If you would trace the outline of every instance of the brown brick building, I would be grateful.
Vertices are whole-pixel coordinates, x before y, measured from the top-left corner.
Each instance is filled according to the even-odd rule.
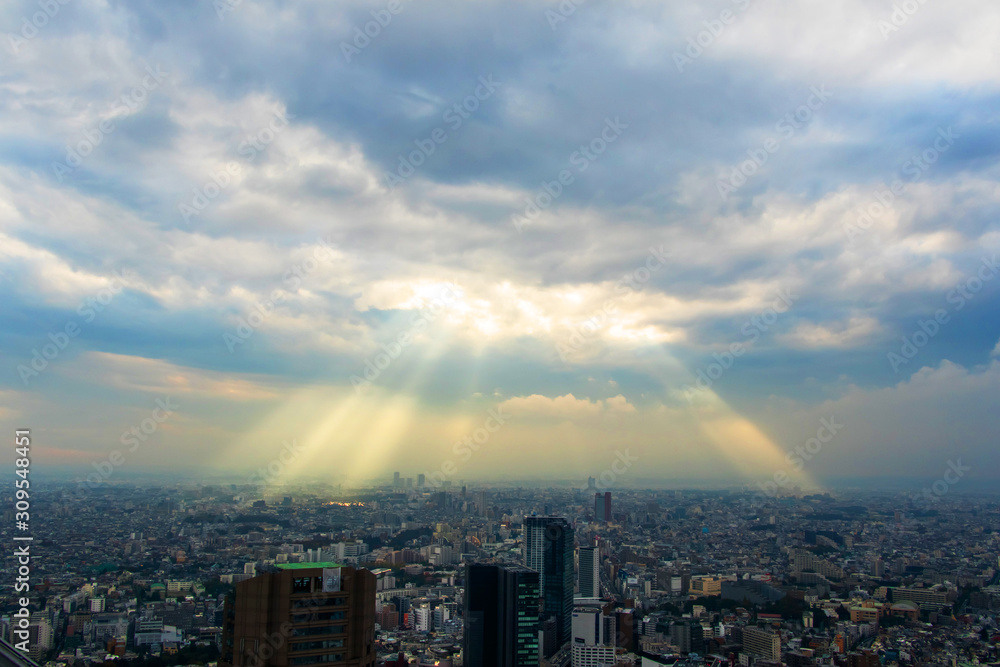
[[[237,584],[234,594],[227,599],[224,614],[221,667],[375,667],[374,639],[376,576],[368,570],[340,566],[334,563],[301,563],[282,565]]]

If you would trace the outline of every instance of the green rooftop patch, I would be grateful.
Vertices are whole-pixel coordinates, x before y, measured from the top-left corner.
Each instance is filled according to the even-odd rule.
[[[312,569],[321,568],[336,568],[341,567],[341,565],[333,562],[316,562],[314,563],[290,563],[276,564],[277,568],[284,570]]]

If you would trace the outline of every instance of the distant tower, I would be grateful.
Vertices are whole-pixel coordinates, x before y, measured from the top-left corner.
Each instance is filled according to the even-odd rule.
[[[588,480],[588,485],[587,489],[588,491],[592,491],[596,490],[596,479],[593,477],[589,477]]]
[[[612,513],[611,505],[612,499],[611,492],[607,491],[606,493],[595,493],[595,517],[597,521],[607,522],[612,520]]]
[[[487,517],[488,513],[487,496],[486,491],[479,491],[476,497],[476,502],[478,513],[480,517]]]
[[[397,489],[401,487],[401,477],[400,472],[394,472],[393,485],[393,489]]]
[[[425,485],[425,474],[421,473],[417,475],[417,484],[418,488],[423,488]]]

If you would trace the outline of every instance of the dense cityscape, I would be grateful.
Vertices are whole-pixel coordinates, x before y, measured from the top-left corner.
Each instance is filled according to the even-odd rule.
[[[0,667],[1000,667],[1000,0],[5,0],[0,3],[0,433]]]
[[[576,488],[433,487],[400,475],[384,486],[353,490],[324,486],[266,489],[244,485],[178,483],[144,487],[123,482],[81,492],[71,485],[49,484],[36,490],[32,561],[28,653],[40,665],[217,665],[320,664],[308,657],[274,662],[286,643],[274,618],[255,649],[234,656],[232,629],[238,625],[240,586],[285,573],[315,575],[336,571],[357,580],[346,606],[369,609],[348,625],[348,646],[371,625],[371,656],[321,653],[344,664],[402,666],[543,665],[580,667],[662,665],[910,666],[987,664],[1000,662],[1000,505],[995,497],[951,492],[929,501],[916,494],[862,491],[772,496],[748,488],[713,491],[598,489],[593,478]],[[4,589],[3,635],[17,642],[16,594]],[[3,576],[12,582],[18,569],[17,556],[6,553]],[[520,620],[520,634],[498,620],[505,612]],[[343,639],[313,644],[344,647]]]

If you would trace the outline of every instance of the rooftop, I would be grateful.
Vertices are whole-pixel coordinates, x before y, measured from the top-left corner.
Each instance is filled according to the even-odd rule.
[[[342,565],[332,562],[305,562],[301,563],[290,563],[276,564],[277,568],[284,570],[315,569],[320,568],[338,568]]]

